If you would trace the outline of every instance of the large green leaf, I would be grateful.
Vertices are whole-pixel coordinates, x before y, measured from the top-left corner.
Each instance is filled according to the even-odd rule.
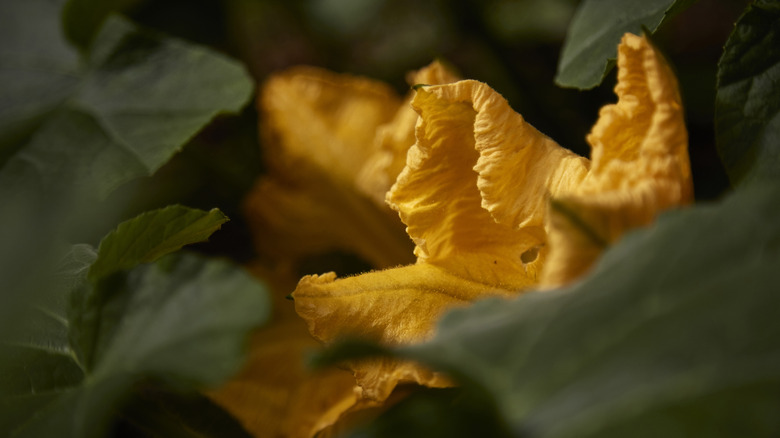
[[[225,261],[213,260],[188,255],[179,257],[170,256],[155,263],[130,272],[126,278],[131,297],[125,302],[121,320],[111,341],[97,358],[96,377],[122,372],[143,373],[164,377],[178,382],[212,385],[230,376],[240,366],[245,338],[239,335],[260,324],[269,316],[269,302],[262,287],[246,272]]]
[[[555,81],[559,86],[586,89],[597,87],[615,64],[618,44],[625,33],[630,32],[638,35],[645,28],[653,32],[666,20],[693,4],[697,0],[584,0],[579,6],[572,20],[561,52]]]
[[[75,245],[63,258],[57,273],[57,282],[51,282],[56,288],[49,293],[37,296],[34,305],[23,307],[23,314],[16,319],[20,322],[3,330],[0,340],[0,394],[13,394],[44,393],[66,389],[78,383],[84,376],[82,367],[69,343],[68,336],[67,305],[66,294],[73,288],[79,287],[85,282],[88,270],[96,255],[89,245]]]
[[[79,382],[74,381],[72,372],[60,377],[56,368],[48,368],[45,389],[28,384],[31,375],[25,371],[50,366],[31,357],[14,356],[15,373],[5,378],[4,386],[9,390],[0,399],[0,425],[14,436],[45,436],[82,437],[99,436],[119,402],[130,393],[133,383],[146,378],[162,379],[183,388],[207,387],[224,380],[236,371],[242,360],[246,334],[269,316],[269,303],[264,288],[242,269],[224,261],[207,259],[199,256],[173,254],[153,264],[143,265],[125,274],[115,274],[110,282],[100,282],[92,293],[103,298],[79,302],[83,307],[76,310],[100,322],[96,324],[82,324],[79,318],[71,318],[70,331],[83,331],[70,338],[93,338],[101,341],[92,367],[86,369],[85,378]],[[69,354],[71,365],[79,366],[74,354]]]
[[[210,235],[221,227],[228,219],[220,210],[214,209],[208,212],[177,205],[167,207],[144,213],[121,224],[101,241],[99,249],[99,256],[90,269],[89,276],[94,279],[105,277],[114,272],[131,268],[138,264],[151,262],[166,254],[176,251],[185,245],[207,240]]]
[[[124,222],[102,239],[97,255],[81,282],[71,284],[69,291],[71,303],[70,316],[72,329],[69,334],[75,353],[85,368],[92,371],[95,360],[96,349],[113,338],[113,329],[120,321],[128,303],[121,300],[130,297],[129,293],[121,293],[126,287],[126,280],[121,276],[111,275],[132,268],[139,264],[152,262],[167,254],[178,250],[184,245],[205,241],[229,219],[216,208],[208,212],[176,205],[143,213]]]
[[[152,173],[168,160],[179,148],[220,112],[236,112],[244,106],[250,96],[252,84],[244,68],[234,61],[206,49],[139,29],[126,20],[115,16],[110,17],[96,36],[85,59],[79,64],[75,50],[68,47],[63,40],[55,19],[58,9],[52,0],[31,0],[23,2],[3,2],[0,13],[3,18],[3,36],[13,42],[0,53],[0,76],[3,89],[0,93],[0,145],[6,152],[4,158],[14,153],[0,172],[0,184],[39,187],[49,191],[74,186],[103,197],[126,180]],[[35,24],[32,32],[24,26],[29,20]],[[48,47],[40,52],[33,51],[38,47]]]
[[[0,4],[0,55],[0,163],[4,162],[14,144],[26,136],[51,111],[75,92],[79,82],[79,57],[66,43],[59,33],[59,0],[29,0],[24,1],[5,1]]]
[[[687,209],[662,216],[653,227],[630,234],[605,254],[589,277],[565,290],[529,292],[512,301],[490,299],[446,315],[435,338],[428,343],[400,350],[403,354],[447,371],[495,405],[505,428],[520,437],[777,436],[780,432],[780,327],[778,286],[780,279],[780,186],[755,185],[729,196],[722,204]]]
[[[5,437],[33,412],[42,411],[58,400],[72,400],[78,391],[74,390],[84,379],[84,371],[68,340],[67,303],[64,295],[72,288],[81,286],[85,281],[89,267],[96,257],[94,250],[87,245],[75,245],[64,257],[58,268],[55,282],[50,283],[56,287],[49,293],[39,295],[31,305],[22,307],[23,315],[16,320],[21,323],[9,327],[0,340],[0,414],[0,432]],[[64,421],[68,416],[64,414],[59,421]]]
[[[147,378],[163,379],[185,389],[212,385],[226,378],[236,370],[243,357],[243,347],[247,332],[268,318],[269,305],[264,289],[242,269],[224,261],[207,259],[192,255],[166,255],[187,244],[205,240],[228,219],[218,210],[207,212],[179,206],[173,206],[143,214],[122,224],[104,238],[98,253],[88,245],[75,245],[64,259],[57,273],[57,289],[29,309],[25,324],[4,335],[0,344],[0,435],[28,437],[52,435],[71,437],[100,436],[118,404],[130,394],[134,383]],[[178,419],[168,416],[156,420],[171,422],[166,427],[176,431]]]
[[[780,1],[757,1],[749,7],[737,23],[726,44],[718,66],[718,84],[715,111],[715,124],[718,149],[727,172],[733,183],[780,177]]]

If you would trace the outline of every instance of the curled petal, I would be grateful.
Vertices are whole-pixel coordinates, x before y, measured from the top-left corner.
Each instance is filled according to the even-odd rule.
[[[547,250],[544,226],[545,207],[548,194],[565,191],[582,178],[587,170],[587,161],[560,147],[526,123],[513,111],[502,97],[486,85],[475,81],[461,81],[453,84],[425,87],[418,90],[412,105],[420,115],[417,128],[417,143],[409,150],[406,167],[387,196],[388,201],[399,213],[416,245],[415,253],[420,260],[440,266],[457,275],[508,289],[523,289],[535,283],[539,268]]]
[[[406,164],[406,157],[408,150],[415,142],[415,127],[418,116],[411,105],[414,92],[411,90],[410,94],[399,108],[391,122],[379,127],[373,144],[374,152],[369,158],[357,178],[357,183],[361,190],[370,196],[378,203],[384,205],[386,194]],[[406,78],[410,86],[418,84],[444,84],[457,81],[458,77],[440,61],[435,61],[425,68],[410,73]]]
[[[662,56],[646,37],[626,34],[618,48],[618,82],[615,89],[618,99],[618,103],[602,107],[598,121],[587,138],[591,146],[592,169],[581,190],[582,194],[630,188],[648,179],[672,179],[681,186],[674,196],[680,200],[690,200],[692,193],[691,173],[687,150],[688,142],[681,100],[675,76]]]
[[[521,115],[513,111],[505,99],[485,84],[475,81],[464,81],[448,86],[426,88],[428,92],[435,94],[437,98],[449,102],[463,102],[471,106],[475,112],[473,127],[474,148],[480,153],[474,169],[478,174],[477,185],[480,191],[482,207],[489,211],[496,221],[519,229],[528,226],[543,226],[546,213],[547,198],[572,191],[584,178],[588,170],[588,160],[579,156],[560,146],[525,121]]]
[[[424,263],[368,273],[336,280],[335,273],[303,277],[293,295],[297,312],[308,323],[309,331],[318,339],[327,343],[346,336],[366,338],[388,345],[406,344],[425,340],[432,336],[436,321],[442,313],[455,307],[467,305],[473,300],[487,296],[511,296],[513,292],[457,277],[436,266]],[[449,381],[443,376],[413,364],[389,359],[376,359],[351,363],[357,382],[363,388],[363,397],[372,400],[384,400],[398,383],[411,382],[437,387],[448,385]]]
[[[599,119],[587,138],[592,148],[591,172],[575,191],[561,195],[550,211],[550,227],[551,252],[540,283],[546,288],[564,284],[585,273],[603,250],[631,229],[649,224],[660,211],[691,202],[693,193],[683,111],[675,77],[664,59],[646,38],[626,33],[618,49],[618,83],[615,89],[619,102],[602,108]]]

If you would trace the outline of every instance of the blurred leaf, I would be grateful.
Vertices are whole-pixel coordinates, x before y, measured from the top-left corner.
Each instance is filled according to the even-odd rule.
[[[7,159],[15,142],[20,141],[38,125],[46,115],[73,94],[78,86],[80,69],[78,56],[61,37],[59,30],[59,0],[26,0],[22,1],[5,1],[0,4],[0,54],[0,166]]]
[[[718,83],[715,112],[715,122],[718,149],[727,172],[733,183],[780,177],[780,2],[766,0],[753,3],[738,21],[726,44],[718,66]]]
[[[140,2],[142,0],[67,0],[63,7],[62,12],[63,30],[68,39],[80,48],[87,48],[104,21],[112,12],[125,10],[131,6]]]
[[[121,224],[101,241],[99,249],[99,256],[90,269],[89,276],[93,279],[105,277],[114,272],[131,268],[138,264],[151,262],[166,254],[176,251],[185,245],[207,240],[209,236],[220,228],[228,219],[220,210],[214,209],[208,212],[177,205],[144,213]]]
[[[567,0],[526,0],[522,1],[507,1],[495,2],[485,9],[485,18],[491,30],[504,40],[511,41],[525,40],[538,41],[550,41],[559,43],[565,34],[575,8],[574,2]]]
[[[104,239],[99,254],[87,245],[75,245],[64,259],[58,272],[58,294],[48,302],[31,308],[25,325],[17,327],[0,343],[0,431],[19,437],[57,436],[74,437],[100,436],[112,417],[118,402],[129,396],[133,383],[143,378],[154,377],[175,383],[183,388],[204,387],[229,377],[238,367],[243,357],[243,345],[248,332],[268,317],[269,305],[264,289],[242,269],[224,261],[210,260],[192,255],[169,256],[155,264],[141,266],[128,273],[113,274],[143,262],[149,262],[186,244],[204,240],[227,219],[217,209],[209,212],[175,206],[143,214],[122,224]],[[182,427],[172,418],[171,431]],[[66,309],[66,295],[71,297],[71,309]],[[98,270],[89,269],[99,262]]]
[[[250,97],[252,83],[244,69],[234,61],[205,49],[138,29],[124,19],[114,16],[109,18],[92,45],[88,58],[78,73],[68,70],[68,77],[73,83],[54,101],[26,79],[26,69],[4,69],[5,85],[28,91],[10,93],[0,108],[9,107],[9,117],[0,119],[1,138],[18,139],[19,125],[28,130],[33,121],[40,124],[28,141],[0,172],[0,183],[11,185],[39,186],[46,191],[55,191],[61,187],[76,186],[103,197],[128,179],[151,174],[163,164],[187,141],[220,112],[238,112]],[[11,35],[23,48],[25,44],[42,45],[34,34],[20,33]],[[63,70],[44,57],[35,67],[43,72]],[[24,21],[28,11],[12,8],[13,20]],[[30,107],[24,120],[18,120],[20,101]],[[52,79],[47,73],[41,81]],[[64,42],[54,40],[64,49]]]
[[[560,56],[555,82],[560,86],[584,89],[589,89],[598,85],[615,64],[617,53],[617,47],[623,35],[628,32],[640,35],[645,27],[653,33],[662,23],[693,4],[697,0],[584,0],[579,6],[571,22]]]
[[[122,313],[122,320],[104,354],[97,358],[96,377],[122,372],[147,373],[187,384],[213,385],[237,371],[241,361],[246,332],[267,319],[269,312],[269,303],[263,287],[242,269],[224,261],[206,259],[192,255],[170,256],[154,264],[138,268],[128,274],[127,285],[132,294]]]
[[[99,436],[119,401],[128,395],[133,383],[143,378],[157,378],[184,388],[195,388],[214,385],[237,371],[242,358],[247,333],[268,318],[269,304],[264,288],[242,269],[227,262],[185,254],[170,255],[154,264],[140,266],[123,276],[113,276],[114,282],[101,282],[93,293],[101,298],[82,302],[80,312],[102,323],[86,325],[78,318],[71,319],[72,339],[94,338],[103,340],[93,371],[87,368],[85,379],[76,386],[71,374],[57,374],[57,368],[48,370],[46,392],[29,384],[31,375],[26,372],[17,372],[6,379],[5,386],[13,389],[0,398],[0,426],[15,432],[9,436],[43,436],[84,437]],[[34,357],[12,357],[25,371],[51,365],[35,362]],[[70,361],[76,363],[75,356],[69,354]]]
[[[0,342],[0,421],[0,431],[14,431],[13,436],[49,436],[82,437],[99,436],[107,425],[117,404],[129,395],[133,382],[153,376],[187,388],[208,386],[230,376],[241,363],[246,334],[268,317],[269,305],[264,289],[242,269],[224,261],[210,260],[192,255],[171,255],[154,264],[141,266],[127,273],[115,273],[140,263],[152,261],[187,244],[207,239],[226,219],[217,209],[209,212],[174,206],[143,214],[122,224],[105,238],[98,254],[89,245],[75,245],[62,262],[58,273],[60,294],[49,302],[32,308],[26,325],[18,327]],[[71,296],[71,309],[66,309],[64,298]]]
[[[0,286],[0,333],[10,330],[19,322],[25,319],[23,310],[32,302],[53,294],[50,273],[55,271],[63,250],[56,245],[61,230],[67,222],[66,205],[73,206],[67,194],[56,199],[46,198],[27,187],[9,187],[0,185],[0,197],[2,208],[0,218]]]
[[[0,340],[0,394],[13,394],[42,393],[63,390],[79,383],[84,374],[68,341],[67,303],[65,296],[70,290],[81,286],[86,279],[87,270],[97,256],[89,245],[74,245],[61,261],[57,275],[59,281],[54,284],[59,287],[50,294],[44,294],[36,298],[34,305],[23,308],[23,317],[18,318],[19,323],[9,327],[3,331]]]
[[[383,438],[406,437],[475,437],[480,436],[498,438],[511,436],[504,430],[500,429],[499,424],[494,417],[495,411],[490,403],[463,396],[460,388],[449,388],[447,389],[423,389],[413,394],[402,402],[390,408],[377,419],[366,425],[355,429],[349,436],[353,438],[372,437]]]
[[[77,356],[85,368],[91,371],[95,362],[96,349],[107,344],[113,337],[113,330],[122,318],[127,304],[123,300],[131,295],[125,291],[126,283],[124,277],[111,275],[132,268],[139,264],[152,262],[167,254],[176,251],[186,244],[195,243],[207,240],[227,219],[219,210],[213,209],[209,212],[175,205],[141,214],[121,224],[102,239],[96,258],[81,283],[75,283],[69,290],[71,304],[70,315],[72,329],[69,335]],[[93,335],[100,328],[100,335]],[[86,283],[87,277],[92,283]]]
[[[446,315],[433,341],[399,350],[406,355],[450,372],[468,387],[490,395],[507,427],[515,436],[534,437],[777,436],[780,431],[780,353],[777,285],[780,281],[780,186],[754,185],[730,196],[722,204],[687,209],[662,216],[653,227],[630,234],[605,254],[589,278],[564,290],[527,293],[512,301],[490,299]]]

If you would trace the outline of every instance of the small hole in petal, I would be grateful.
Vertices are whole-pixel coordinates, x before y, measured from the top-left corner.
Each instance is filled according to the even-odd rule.
[[[520,257],[523,264],[527,264],[531,263],[537,259],[539,252],[540,246],[536,246],[529,249],[522,253]]]

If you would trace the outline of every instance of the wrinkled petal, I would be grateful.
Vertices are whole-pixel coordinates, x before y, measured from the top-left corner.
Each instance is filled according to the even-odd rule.
[[[541,280],[543,287],[552,287],[566,283],[586,272],[603,250],[631,229],[649,224],[659,212],[691,201],[693,193],[683,110],[675,77],[662,56],[645,37],[626,34],[618,49],[618,83],[615,89],[619,102],[602,108],[599,119],[587,138],[592,148],[591,171],[574,192],[563,194],[550,210],[550,226],[551,252]]]
[[[431,337],[437,320],[442,313],[452,308],[467,305],[477,298],[489,296],[509,296],[514,293],[488,285],[463,279],[431,264],[420,263],[413,265],[368,273],[336,280],[335,273],[303,277],[293,294],[296,310],[307,323],[311,334],[326,344],[349,335],[374,340],[387,345],[405,344],[422,341]],[[450,384],[445,377],[414,364],[390,359],[372,359],[351,364],[357,381],[363,390],[363,397],[372,400],[384,400],[398,383],[413,382],[428,386],[439,387]]]
[[[384,205],[386,194],[406,164],[406,157],[408,149],[415,143],[415,127],[418,116],[410,104],[415,92],[411,91],[405,101],[399,108],[392,121],[379,127],[373,145],[375,152],[367,161],[358,177],[357,182],[362,191],[370,196],[377,202]],[[411,86],[422,84],[434,85],[454,82],[459,79],[452,71],[439,61],[435,61],[428,66],[412,73],[407,76],[407,83]]]
[[[377,81],[359,77],[335,73],[312,67],[297,67],[270,78],[263,87],[259,104],[268,156],[274,167],[295,171],[298,164],[302,161],[328,171],[337,178],[352,182],[373,151],[371,147],[378,127],[390,121],[400,105],[400,100],[389,86]]]
[[[474,169],[478,174],[477,186],[480,191],[482,207],[490,212],[496,221],[517,228],[532,226],[541,227],[545,223],[547,198],[572,191],[586,175],[589,165],[587,160],[560,146],[526,122],[521,115],[513,111],[506,100],[487,85],[476,81],[462,81],[449,86],[425,88],[428,92],[436,94],[439,99],[450,102],[463,102],[469,104],[476,113],[473,125],[474,148],[480,153]]]
[[[293,258],[342,250],[356,254],[376,267],[388,267],[413,261],[412,246],[396,216],[388,209],[380,209],[376,203],[357,192],[352,186],[335,180],[313,170],[292,181],[280,178],[261,178],[244,201],[244,209],[258,253],[269,259]]]
[[[408,153],[407,164],[386,199],[398,211],[416,245],[415,252],[419,260],[434,264],[462,277],[507,289],[523,289],[535,284],[539,268],[545,255],[546,234],[544,228],[545,203],[549,192],[557,193],[582,179],[587,171],[587,161],[560,147],[526,123],[513,111],[502,97],[486,85],[475,81],[462,81],[452,84],[420,88],[412,104],[420,116],[416,132],[417,142]]]

